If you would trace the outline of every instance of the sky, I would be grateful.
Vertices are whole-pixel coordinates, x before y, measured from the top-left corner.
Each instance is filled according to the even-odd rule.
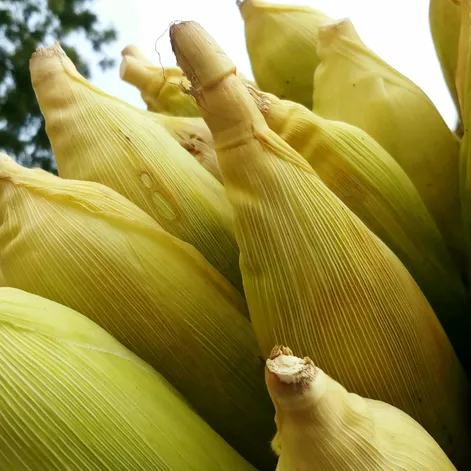
[[[95,9],[104,23],[112,22],[120,35],[115,44],[107,49],[110,55],[116,59],[116,66],[104,73],[98,70],[93,73],[92,82],[105,91],[141,108],[145,108],[138,90],[119,79],[119,66],[122,49],[129,44],[137,45],[153,63],[159,64],[159,58],[163,66],[175,66],[175,59],[171,50],[168,34],[169,24],[176,20],[194,20],[200,23],[219,43],[241,72],[249,78],[253,77],[245,45],[244,26],[235,0],[96,0]],[[360,36],[365,43],[391,65],[416,83],[431,98],[449,126],[455,126],[456,112],[445,83],[435,53],[428,21],[429,0],[286,0],[282,1],[271,0],[271,3],[302,4],[324,11],[335,19],[351,18]]]

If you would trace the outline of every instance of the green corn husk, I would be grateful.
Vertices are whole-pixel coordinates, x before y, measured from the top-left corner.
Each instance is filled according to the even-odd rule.
[[[100,91],[82,77],[58,44],[50,48],[38,50],[31,59],[30,67],[33,86],[42,112],[46,121],[46,130],[56,158],[59,175],[64,178],[94,181],[106,185],[120,193],[149,214],[168,232],[194,246],[237,288],[242,291],[242,285],[238,259],[239,254],[232,227],[232,213],[223,186],[210,174],[159,124],[154,113],[144,112]]]
[[[363,43],[348,19],[319,28],[318,52],[321,61],[315,73],[314,102],[313,111],[324,118],[346,122],[362,129],[377,141],[402,167],[416,187],[430,213],[434,218],[457,265],[463,270],[465,254],[465,244],[462,224],[458,182],[459,140],[450,130],[431,101],[420,88],[381,59]]]
[[[445,329],[463,364],[471,371],[471,357],[469,353],[469,340],[471,333],[465,289],[440,233],[416,189],[406,174],[389,154],[361,129],[342,122],[325,120],[301,105],[249,88],[269,127],[305,158],[329,189],[381,239],[399,258],[412,275],[427,298]]]
[[[181,22],[170,27],[170,36],[178,64],[191,80],[200,111],[212,133],[226,190],[233,207],[235,231],[241,252],[241,268],[252,324],[264,355],[268,355],[274,345],[289,345],[307,355],[328,374],[357,394],[390,403],[413,417],[430,433],[458,466],[467,469],[471,466],[468,381],[452,347],[435,314],[409,273],[398,259],[325,185],[307,162],[270,129],[246,87],[234,74],[235,66],[214,41],[196,22]]]
[[[431,32],[435,48],[442,70],[447,85],[454,102],[457,110],[460,111],[456,80],[456,74],[458,62],[458,50],[461,18],[460,17],[460,7],[452,0],[430,0],[429,11],[429,20]]]
[[[313,82],[314,72],[319,62],[316,51],[319,25],[332,21],[330,17],[319,11],[307,7],[294,5],[274,4],[261,0],[237,0],[245,27],[245,34],[247,49],[255,79],[259,87],[263,90],[274,94],[280,97],[300,103],[310,108],[312,107]]]
[[[272,417],[273,411],[263,381],[263,366],[255,337],[249,321],[244,298],[194,248],[167,233],[148,215],[116,192],[97,183],[68,180],[23,168],[4,155],[0,160],[0,265],[8,285],[40,295],[77,310],[107,330],[120,342],[150,364],[180,391],[201,416],[230,444],[259,469],[273,469],[274,457],[268,447],[273,430]]]
[[[67,307],[26,292],[10,288],[0,288],[0,449],[1,469],[5,471],[47,471],[51,470],[86,471],[215,470],[256,471],[242,458],[197,415],[167,381],[103,330],[83,316]]]

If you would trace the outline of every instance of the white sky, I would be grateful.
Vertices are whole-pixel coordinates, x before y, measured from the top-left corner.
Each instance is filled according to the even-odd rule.
[[[139,93],[134,87],[121,81],[119,75],[120,52],[128,44],[136,44],[156,65],[159,59],[156,50],[160,53],[163,66],[175,66],[175,60],[170,47],[167,28],[173,20],[194,20],[200,23],[218,42],[245,76],[252,77],[250,63],[246,52],[243,23],[234,0],[96,0],[95,8],[104,23],[112,22],[120,35],[116,44],[108,50],[116,60],[116,67],[104,73],[96,70],[91,80],[105,91],[144,109]],[[428,23],[428,12],[429,0],[283,0],[270,0],[274,3],[303,4],[323,11],[337,19],[350,17],[364,42],[384,59],[422,88],[433,101],[449,125],[453,127],[456,119],[456,113],[442,75],[434,49]]]

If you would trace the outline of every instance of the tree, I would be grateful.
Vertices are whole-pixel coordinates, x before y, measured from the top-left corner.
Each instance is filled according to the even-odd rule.
[[[55,40],[60,41],[62,47],[84,76],[90,77],[90,64],[82,58],[77,50],[72,44],[85,39],[92,47],[96,54],[96,61],[103,70],[113,65],[113,61],[107,57],[103,51],[103,46],[115,40],[117,35],[113,28],[103,28],[96,15],[90,8],[91,0],[0,0],[0,149],[26,166],[40,166],[47,170],[52,170],[54,166],[53,156],[45,130],[45,124],[32,88],[29,71],[29,59],[37,47],[49,45]]]

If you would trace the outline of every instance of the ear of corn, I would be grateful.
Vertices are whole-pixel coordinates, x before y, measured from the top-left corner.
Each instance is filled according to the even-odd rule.
[[[321,62],[315,74],[314,101],[314,111],[325,118],[347,122],[364,130],[386,149],[405,171],[414,184],[442,233],[449,248],[458,264],[462,264],[464,256],[464,242],[458,186],[458,165],[459,143],[455,135],[451,132],[430,100],[418,87],[383,61],[362,43],[350,21],[346,20],[320,28],[318,52]]]
[[[469,339],[471,335],[471,326],[469,325],[465,290],[440,233],[410,179],[389,154],[361,129],[341,122],[325,120],[302,106],[293,102],[281,100],[272,95],[249,89],[270,128],[295,150],[303,156],[330,190],[378,236],[399,258],[415,279],[434,309],[463,361],[469,363]]]
[[[5,470],[21,470],[40,471],[60,469],[75,471],[101,471],[106,469],[115,471],[162,470],[255,470],[210,428],[163,378],[99,327],[73,310],[32,294],[9,288],[0,288],[0,399],[1,467]]]
[[[121,78],[125,81],[137,87],[141,92],[142,98],[148,107],[149,111],[158,112],[175,116],[188,116],[198,117],[199,113],[193,97],[185,92],[189,87],[189,82],[182,74],[180,69],[176,68],[162,68],[128,55],[124,55],[121,63],[120,72]]]
[[[104,328],[126,346],[154,367],[180,391],[202,417],[225,439],[256,466],[264,469],[273,461],[268,444],[272,429],[272,410],[264,385],[258,346],[249,321],[244,299],[194,248],[168,234],[149,216],[116,192],[97,183],[66,180],[41,172],[25,169],[3,155],[0,161],[0,258],[5,279],[8,285],[40,295],[77,310]]]
[[[238,248],[233,234],[231,209],[221,184],[210,174],[160,126],[152,113],[146,113],[101,92],[82,77],[59,46],[41,50],[34,54],[30,64],[33,86],[46,122],[46,130],[52,145],[60,176],[66,178],[95,181],[106,185],[122,194],[154,218],[165,230],[196,247],[214,266],[238,288],[242,290],[238,258]]]
[[[309,358],[296,358],[288,348],[275,348],[266,363],[266,383],[276,409],[277,437],[277,448],[280,453],[277,471],[310,471],[317,468],[326,471],[402,471],[406,469],[417,471],[457,471],[451,462],[430,435],[416,422],[402,411],[383,402],[367,399],[351,393],[313,364]]]
[[[245,32],[247,48],[256,82],[261,89],[279,96],[302,104],[310,108],[312,107],[313,75],[319,61],[316,53],[318,29],[320,25],[332,20],[322,12],[306,7],[290,5],[271,4],[262,0],[239,0],[239,6],[245,25]]]
[[[461,18],[460,17],[460,7],[451,0],[430,0],[429,13],[429,17],[430,27],[436,52],[439,59],[444,77],[457,109],[460,110],[456,83],[455,79],[456,75],[458,60],[458,50]]]
[[[267,356],[273,344],[287,343],[306,353],[330,375],[358,394],[386,401],[402,409],[420,422],[457,463],[469,466],[469,427],[466,415],[468,389],[466,377],[439,322],[414,280],[396,257],[322,182],[309,164],[269,128],[245,86],[234,75],[235,67],[210,36],[195,22],[183,22],[171,26],[170,36],[178,64],[191,79],[200,110],[212,133],[226,190],[234,210],[236,236],[241,250],[241,267],[252,324],[263,352]]]

